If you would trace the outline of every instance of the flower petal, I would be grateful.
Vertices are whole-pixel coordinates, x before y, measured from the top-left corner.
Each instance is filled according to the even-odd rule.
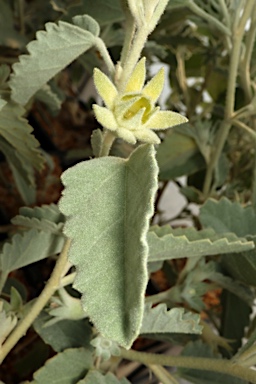
[[[170,111],[158,111],[150,117],[144,126],[150,129],[157,129],[162,130],[160,129],[165,129],[184,123],[185,123],[189,120],[187,118],[183,116],[178,113]]]
[[[126,85],[125,89],[125,93],[128,92],[130,92],[141,91],[145,81],[146,73],[145,62],[146,60],[144,56],[137,64],[134,69]]]
[[[125,128],[118,128],[116,133],[118,134],[116,135],[129,143],[134,144],[136,143],[136,138],[134,134],[132,132]]]
[[[113,108],[114,101],[118,93],[116,88],[114,85],[106,75],[98,69],[96,68],[95,67],[93,76],[94,80],[94,83],[98,93],[101,97],[108,108],[111,109]]]
[[[137,130],[142,124],[142,119],[146,108],[141,108],[134,116],[129,119],[122,118],[122,120],[120,120],[120,125],[122,125],[122,127],[126,128],[132,131]]]
[[[117,123],[113,114],[110,110],[104,107],[101,107],[95,104],[93,106],[94,113],[97,120],[102,126],[112,131],[116,131],[118,127]]]
[[[163,89],[164,83],[164,68],[161,68],[158,72],[146,85],[143,89],[142,92],[143,94],[151,99],[154,104],[156,101],[159,97]]]
[[[148,143],[153,144],[159,144],[160,142],[160,138],[152,131],[148,129],[142,129],[134,131],[134,134],[138,140]]]

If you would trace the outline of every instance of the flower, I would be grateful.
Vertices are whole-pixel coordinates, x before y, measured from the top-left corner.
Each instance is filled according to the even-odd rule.
[[[94,81],[97,91],[105,103],[106,107],[102,107],[95,104],[93,106],[94,111],[97,121],[105,128],[113,132],[119,137],[132,144],[135,144],[137,140],[153,144],[159,144],[161,139],[151,130],[163,130],[188,121],[186,118],[179,114],[171,111],[160,111],[160,107],[156,107],[155,104],[162,91],[164,83],[164,67],[144,86],[146,73],[145,62],[145,58],[142,58],[135,67],[125,87],[124,92],[119,92],[110,79],[97,68],[94,71]]]

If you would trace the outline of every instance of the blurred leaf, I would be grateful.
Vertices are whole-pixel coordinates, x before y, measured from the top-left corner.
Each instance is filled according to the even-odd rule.
[[[191,174],[201,169],[205,168],[205,162],[202,156],[199,151],[195,141],[191,138],[185,135],[181,134],[174,130],[170,130],[166,135],[164,139],[158,147],[157,154],[157,159],[160,170],[159,176],[161,180],[171,180],[178,177]]]
[[[200,221],[204,227],[211,227],[218,233],[230,232],[234,232],[238,236],[256,235],[256,213],[252,206],[243,207],[243,206],[236,202],[232,202],[223,196],[219,201],[212,199],[208,199],[204,205],[200,209],[200,215],[199,217]]]
[[[26,41],[25,37],[18,33],[15,27],[15,24],[13,12],[11,8],[11,2],[8,0],[0,0],[0,10],[1,8],[0,17],[0,46],[6,46],[14,49],[18,49],[24,46]]]
[[[74,287],[82,293],[82,301],[84,309],[102,335],[107,338],[118,342],[122,346],[129,347],[137,336],[141,325],[144,307],[144,294],[147,282],[147,264],[148,248],[146,242],[149,220],[153,212],[153,201],[157,186],[157,165],[155,159],[154,147],[150,145],[140,145],[131,155],[128,159],[109,157],[100,158],[80,163],[64,172],[62,179],[65,188],[59,204],[60,209],[67,217],[67,221],[64,227],[64,233],[73,240],[68,258],[77,268],[77,274]]]
[[[152,308],[150,304],[146,304],[144,312],[142,325],[140,330],[140,334],[163,333],[179,333],[202,334],[202,327],[203,326],[199,325],[200,320],[200,316],[191,312],[185,312],[183,308],[174,308],[167,310],[166,304],[159,304]]]
[[[46,326],[44,325],[52,318],[46,312],[42,312],[33,324],[35,330],[40,336],[44,341],[45,343],[50,345],[55,352],[61,352],[68,348],[76,348],[83,347],[87,349],[92,349],[90,342],[92,335],[92,329],[87,320],[63,320],[56,323],[52,325]]]
[[[12,90],[12,99],[24,106],[32,96],[45,84],[53,77],[83,53],[93,46],[96,37],[92,33],[74,25],[59,20],[59,24],[49,22],[45,26],[46,31],[37,31],[37,40],[30,42],[27,47],[29,54],[20,56],[20,62],[13,64],[13,73],[9,83]],[[30,81],[27,81],[28,77]]]
[[[194,228],[181,228],[173,229],[167,225],[163,227],[154,226],[150,228],[148,235],[149,253],[149,262],[154,261],[167,260],[179,258],[213,255],[232,252],[240,252],[244,250],[252,249],[254,246],[253,242],[248,241],[243,238],[240,239],[232,233],[218,234],[213,230],[209,229],[198,231]]]
[[[200,384],[218,384],[222,383],[229,384],[248,384],[248,382],[225,374],[214,372],[193,369],[187,368],[178,368],[178,373],[180,376],[193,383]],[[219,358],[220,356],[215,354],[209,345],[205,344],[200,340],[199,341],[191,342],[186,345],[181,354],[183,356],[199,357],[210,358]]]
[[[35,98],[45,104],[53,114],[55,114],[60,111],[62,102],[63,101],[52,89],[48,84],[44,84],[41,89],[38,90],[35,95]]]
[[[33,376],[34,380],[30,384],[60,384],[72,384],[76,383],[85,376],[87,372],[93,365],[93,361],[91,353],[87,350],[83,348],[77,348],[75,349],[67,349],[63,352],[59,353],[50,359],[46,361],[45,365],[35,372]]]
[[[106,375],[102,375],[99,371],[92,370],[90,371],[89,371],[85,378],[85,379],[79,381],[77,384],[128,384],[130,383],[127,379],[123,378],[124,379],[119,379],[111,373],[107,373]]]

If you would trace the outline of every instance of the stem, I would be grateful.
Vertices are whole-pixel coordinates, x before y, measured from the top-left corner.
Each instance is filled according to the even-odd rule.
[[[76,275],[76,272],[74,272],[68,275],[63,277],[61,280],[58,288],[62,288],[73,283]]]
[[[184,57],[182,50],[182,48],[180,49],[178,49],[176,54],[177,64],[177,78],[181,89],[185,100],[185,104],[187,108],[187,115],[189,119],[191,117],[190,104],[190,98],[188,90],[186,74],[185,70]]]
[[[0,365],[5,358],[12,349],[20,339],[24,336],[31,325],[44,307],[57,289],[59,288],[60,283],[63,272],[65,270],[67,263],[67,256],[70,245],[70,240],[68,239],[65,244],[61,253],[57,261],[54,269],[45,287],[35,302],[29,313],[22,319],[18,325],[14,330],[0,349]]]
[[[7,273],[2,271],[0,275],[0,294],[1,294],[4,287],[6,281],[8,277],[9,271],[7,271]]]
[[[237,127],[242,129],[248,133],[255,141],[256,139],[256,132],[249,127],[244,123],[240,121],[235,119],[236,120],[232,120],[232,124]]]
[[[190,10],[194,12],[197,15],[206,20],[217,29],[225,35],[230,36],[231,34],[230,30],[227,27],[214,17],[202,9],[196,4],[192,1],[190,1],[187,5]]]
[[[152,364],[150,365],[149,363],[148,367],[161,382],[163,384],[179,384],[177,380],[164,368],[161,366]]]
[[[231,362],[231,361],[223,359],[202,358],[198,357],[176,356],[169,356],[142,352],[138,352],[133,350],[129,350],[121,349],[121,356],[126,359],[131,360],[137,361],[143,364],[148,365],[154,365],[182,367],[187,368],[210,371],[226,374],[249,381],[254,384],[256,384],[256,371]]]
[[[18,9],[19,13],[20,29],[20,33],[23,35],[25,35],[25,30],[24,13],[24,0],[18,0]]]
[[[109,73],[112,79],[114,78],[115,72],[115,67],[113,62],[107,49],[105,44],[101,38],[96,38],[95,41],[95,46],[98,50],[104,61],[107,67]]]
[[[99,153],[99,157],[101,157],[108,156],[113,143],[116,138],[116,137],[111,131],[107,130],[106,129],[103,135],[103,139],[100,151]]]
[[[122,7],[124,11],[125,17],[125,38],[121,53],[120,62],[122,68],[124,64],[127,59],[131,46],[135,31],[135,24],[134,19],[127,5],[127,4],[126,0],[122,0]]]
[[[230,27],[230,17],[225,0],[219,0],[219,4],[221,8],[225,21],[226,25],[227,25],[229,29]]]
[[[242,41],[245,29],[245,25],[249,17],[251,12],[254,5],[254,0],[248,0],[245,7],[244,11],[237,29],[233,31],[233,45],[230,59],[229,70],[229,74],[227,90],[226,97],[225,114],[224,120],[221,124],[216,138],[216,144],[212,147],[217,148],[213,151],[207,170],[203,190],[204,198],[208,197],[211,188],[213,176],[213,173],[218,162],[231,127],[230,121],[234,112],[235,97],[236,85],[236,81],[238,72],[238,68],[240,59],[240,54]]]

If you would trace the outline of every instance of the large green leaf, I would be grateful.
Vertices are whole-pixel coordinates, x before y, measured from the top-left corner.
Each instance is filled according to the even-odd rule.
[[[46,344],[50,344],[54,351],[61,352],[68,348],[76,348],[83,347],[87,349],[92,349],[92,346],[90,344],[90,340],[92,336],[92,329],[87,320],[63,320],[48,326],[45,326],[46,322],[50,320],[52,316],[50,316],[43,311],[38,317],[33,324],[35,330],[40,336]]]
[[[220,373],[200,370],[188,368],[178,368],[178,374],[191,382],[197,384],[240,384],[248,384],[248,382],[238,378],[232,377],[228,375]],[[213,350],[210,345],[204,344],[200,339],[199,341],[193,342],[188,343],[181,353],[182,356],[200,357],[209,358],[220,358],[220,356],[215,354]]]
[[[46,31],[41,31],[37,32],[37,40],[30,42],[27,47],[29,54],[20,56],[20,62],[13,65],[13,69],[14,73],[11,78],[10,82],[10,86],[12,90],[12,99],[23,105],[45,84],[54,76],[87,50],[92,47],[95,41],[95,37],[92,33],[74,25],[59,20],[59,24],[50,22],[45,25]]]
[[[125,378],[121,379],[120,380],[111,373],[107,373],[106,375],[102,375],[99,371],[98,371],[93,370],[89,371],[84,380],[80,380],[77,384],[129,384],[130,382],[126,379]]]
[[[44,366],[34,373],[33,377],[34,379],[30,384],[60,384],[71,384],[76,383],[85,376],[87,372],[93,365],[93,361],[91,353],[87,350],[83,348],[75,348],[73,349],[68,349],[63,352],[59,353],[55,356],[47,361]]]
[[[214,229],[217,233],[234,232],[238,236],[256,235],[256,213],[252,206],[248,206],[244,207],[236,202],[232,202],[228,199],[224,197],[218,201],[213,199],[208,199],[206,203],[201,207],[199,217],[200,221],[204,227],[210,227]]]
[[[23,116],[25,112],[24,108],[17,104],[12,101],[10,101],[4,105],[0,111],[0,135],[13,147],[13,151],[20,161],[25,169],[28,165],[32,166],[37,169],[42,169],[43,161],[41,153],[38,149],[39,143],[32,134],[33,128],[29,125],[27,120]],[[32,182],[33,178],[31,174],[28,174],[28,179]]]
[[[67,222],[64,228],[64,233],[73,240],[68,258],[77,268],[77,275],[74,286],[83,294],[82,301],[85,311],[103,336],[116,341],[124,347],[129,347],[137,336],[141,325],[144,307],[144,294],[147,282],[147,267],[148,247],[146,239],[150,218],[153,212],[153,202],[155,193],[157,189],[157,166],[153,145],[144,145],[138,147],[131,155],[128,160],[111,157],[96,159],[81,163],[64,172],[62,178],[65,188],[59,205],[60,209],[67,217]]]
[[[60,236],[53,234],[36,230],[37,229],[31,229],[21,234],[15,234],[12,238],[10,242],[6,242],[3,247],[2,251],[0,254],[0,268],[5,275],[14,270],[25,266],[60,252],[64,244],[64,236]]]
[[[174,129],[169,131],[166,135],[164,139],[158,147],[157,154],[157,159],[159,166],[160,172],[159,177],[163,180],[170,180],[184,175],[188,175],[192,174],[205,167],[205,162],[193,138],[179,132]]]
[[[173,229],[167,225],[163,227],[153,226],[148,234],[148,242],[150,251],[149,254],[149,262],[188,257],[213,255],[231,252],[239,252],[252,249],[254,247],[254,243],[243,238],[239,238],[232,233],[218,234],[213,229],[207,229],[198,231],[194,228],[181,228]]]
[[[200,319],[200,315],[189,312],[185,312],[183,308],[174,308],[167,310],[166,304],[159,304],[155,307],[151,308],[151,305],[146,304],[145,308],[142,325],[140,331],[141,334],[162,333],[181,333],[200,334],[202,331],[202,326],[199,325]]]

